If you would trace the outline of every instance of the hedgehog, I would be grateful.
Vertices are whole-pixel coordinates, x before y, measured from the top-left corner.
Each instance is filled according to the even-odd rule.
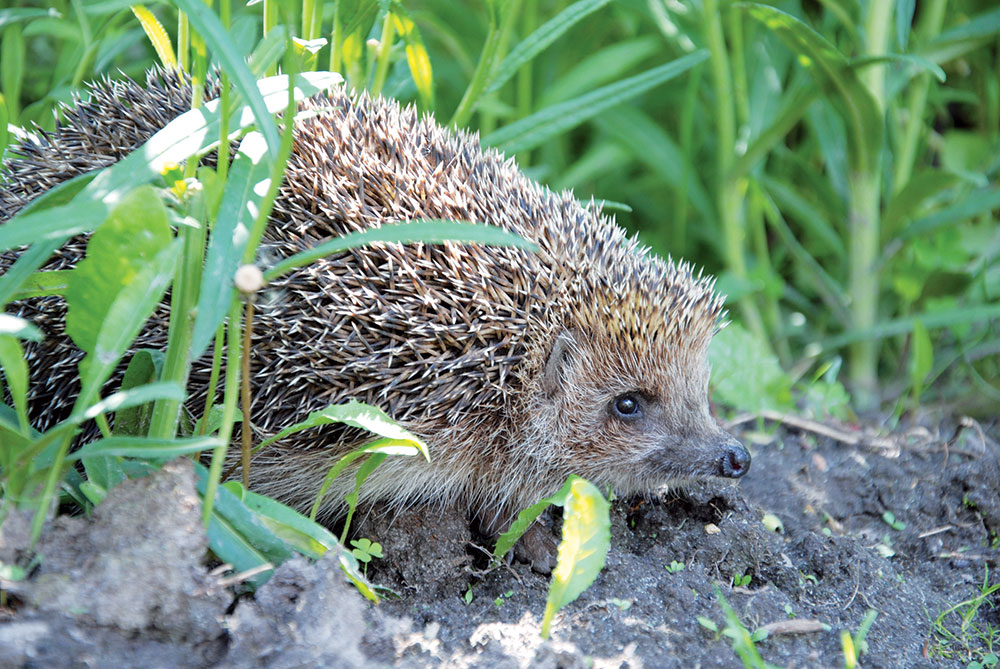
[[[480,146],[477,135],[445,128],[411,106],[338,88],[303,102],[285,178],[259,256],[272,264],[336,236],[414,218],[470,221],[499,226],[536,244],[537,251],[488,245],[382,243],[330,256],[276,280],[259,303],[253,333],[252,428],[261,440],[327,405],[359,400],[379,407],[426,442],[431,458],[389,458],[364,482],[360,500],[400,508],[419,503],[463,505],[480,527],[500,531],[521,508],[557,491],[571,473],[621,494],[646,494],[676,482],[712,477],[741,478],[751,465],[748,451],[716,423],[709,410],[707,347],[724,320],[723,297],[714,291],[714,282],[684,262],[656,257],[593,203],[580,203],[571,192],[556,193],[524,176],[513,160]],[[7,220],[33,197],[64,180],[118,160],[190,106],[190,93],[183,75],[155,69],[144,84],[106,79],[92,86],[89,99],[65,109],[58,129],[26,140],[10,150],[0,186],[0,220]],[[260,450],[253,460],[253,488],[302,510],[309,507],[332,463],[370,438],[353,429],[324,425]],[[52,425],[73,402],[76,365],[82,355],[63,332],[65,305],[59,297],[18,301],[7,307],[43,328],[47,338],[31,350],[31,419],[40,430]],[[355,477],[341,475],[322,502],[321,519],[337,519]],[[161,305],[135,345],[146,349],[165,346],[168,311]],[[190,409],[204,407],[210,360],[196,361],[188,391]],[[47,269],[69,268],[85,253],[85,239],[75,239],[50,260]],[[7,252],[0,269],[16,257]]]

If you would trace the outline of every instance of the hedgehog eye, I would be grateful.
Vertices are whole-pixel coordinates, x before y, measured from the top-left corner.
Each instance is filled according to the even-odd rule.
[[[641,407],[638,397],[632,393],[625,393],[617,397],[613,400],[612,407],[614,415],[620,418],[629,419],[638,418],[641,414]]]

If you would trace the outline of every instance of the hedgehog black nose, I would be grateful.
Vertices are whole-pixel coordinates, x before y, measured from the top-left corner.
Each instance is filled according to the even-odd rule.
[[[751,457],[747,449],[737,442],[733,441],[732,443],[727,445],[720,461],[720,465],[718,474],[723,477],[732,478],[740,478],[749,470],[751,463]]]

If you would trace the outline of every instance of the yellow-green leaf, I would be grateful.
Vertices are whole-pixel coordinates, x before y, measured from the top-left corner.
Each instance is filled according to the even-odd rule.
[[[430,59],[421,37],[419,30],[414,22],[400,3],[394,1],[392,9],[392,17],[396,31],[400,34],[404,42],[407,61],[411,74],[425,109],[434,109],[433,74]]]
[[[131,10],[140,23],[156,52],[158,57],[163,65],[168,68],[174,68],[178,65],[169,37],[163,27],[154,15],[142,5],[132,5]]]
[[[556,612],[573,601],[592,584],[603,567],[610,542],[610,525],[609,512],[610,506],[596,486],[581,478],[574,477],[564,505],[564,518],[561,542],[558,551],[557,563],[551,582],[542,625],[542,638],[548,638],[551,623]]]

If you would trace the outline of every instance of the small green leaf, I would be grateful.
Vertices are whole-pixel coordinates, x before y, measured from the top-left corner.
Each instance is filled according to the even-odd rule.
[[[407,63],[422,103],[424,109],[434,110],[434,102],[433,72],[429,56],[417,26],[401,3],[394,0],[392,4],[391,14],[395,28],[404,41]]]
[[[564,506],[564,520],[556,567],[553,572],[543,620],[541,636],[548,639],[551,624],[556,612],[573,601],[592,584],[603,567],[610,542],[610,506],[596,486],[581,478],[575,478],[572,482]]]
[[[141,349],[134,353],[126,368],[121,385],[121,390],[126,391],[155,382],[160,376],[162,369],[165,355],[161,350]],[[120,408],[116,411],[113,430],[116,436],[145,436],[148,432],[152,408],[152,404],[133,406]],[[183,399],[183,392],[180,398],[174,399]]]
[[[699,624],[703,627],[715,633],[719,632],[718,626],[715,622],[708,618],[703,616],[697,616],[696,619]]]

